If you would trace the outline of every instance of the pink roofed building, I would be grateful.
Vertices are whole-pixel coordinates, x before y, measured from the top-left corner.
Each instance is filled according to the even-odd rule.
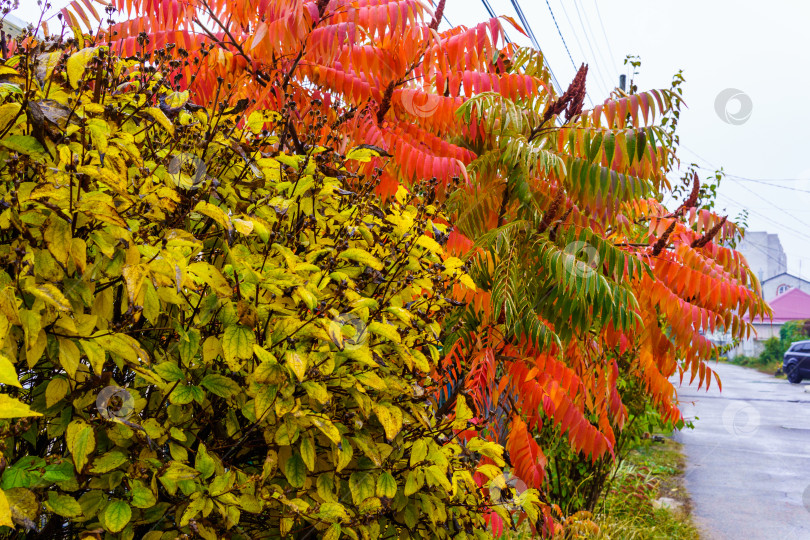
[[[758,334],[744,341],[728,354],[732,357],[740,355],[757,356],[763,351],[763,342],[771,337],[779,337],[780,329],[786,322],[794,320],[805,320],[810,319],[810,294],[798,288],[791,288],[768,302],[773,311],[773,319],[760,320],[756,318],[752,323]]]

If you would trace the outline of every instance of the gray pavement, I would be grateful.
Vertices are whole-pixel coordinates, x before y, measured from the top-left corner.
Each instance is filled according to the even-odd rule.
[[[685,420],[694,420],[695,429],[686,428],[675,435],[675,439],[683,443],[686,457],[685,484],[693,502],[693,514],[705,540],[810,540],[810,393],[805,392],[805,384],[797,385],[748,369],[726,364],[711,363],[711,367],[719,373],[724,388],[719,393],[714,383],[708,392],[684,385],[678,390]]]

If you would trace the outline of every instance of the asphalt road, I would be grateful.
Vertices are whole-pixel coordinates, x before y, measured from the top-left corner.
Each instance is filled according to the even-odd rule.
[[[692,498],[695,521],[702,531],[701,539],[709,540],[810,540],[810,393],[805,391],[805,384],[795,385],[752,370],[731,365],[712,363],[711,367],[719,373],[723,386],[722,393],[713,384],[709,392],[684,386],[679,391],[684,419],[694,419],[695,429],[685,429],[674,438],[683,443],[686,456],[685,484]]]

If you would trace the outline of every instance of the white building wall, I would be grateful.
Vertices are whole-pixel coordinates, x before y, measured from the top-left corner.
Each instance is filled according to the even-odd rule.
[[[777,234],[770,234],[764,231],[747,231],[743,240],[736,249],[744,255],[750,267],[761,282],[787,271],[787,258]]]

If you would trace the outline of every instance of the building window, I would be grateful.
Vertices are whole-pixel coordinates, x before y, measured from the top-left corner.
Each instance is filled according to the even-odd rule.
[[[778,286],[777,291],[777,295],[779,295],[783,294],[792,288],[791,287],[791,286],[786,284],[782,284]]]

